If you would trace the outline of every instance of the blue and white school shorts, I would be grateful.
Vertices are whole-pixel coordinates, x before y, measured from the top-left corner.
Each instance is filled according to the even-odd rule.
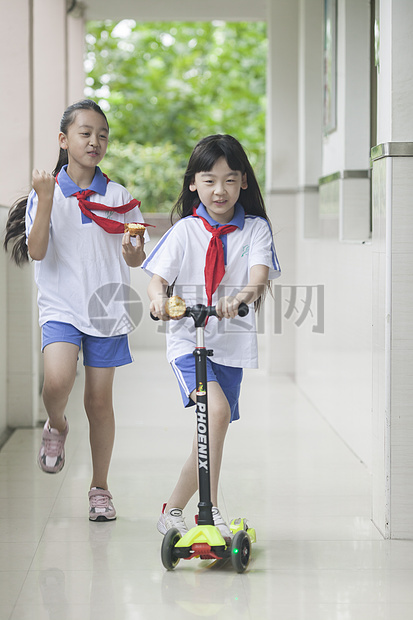
[[[226,397],[230,406],[231,414],[230,422],[240,419],[239,410],[239,400],[243,369],[236,367],[230,367],[218,364],[207,358],[207,382],[214,381],[218,382]],[[172,368],[177,378],[184,406],[188,407],[196,405],[190,397],[190,395],[196,387],[196,381],[195,358],[193,354],[187,354],[175,359],[171,363]]]
[[[42,327],[42,352],[48,344],[56,342],[66,342],[74,344],[83,349],[83,362],[85,366],[107,368],[120,366],[133,362],[129,347],[127,335],[121,335],[110,337],[98,337],[85,334],[69,323],[54,321],[48,321]]]

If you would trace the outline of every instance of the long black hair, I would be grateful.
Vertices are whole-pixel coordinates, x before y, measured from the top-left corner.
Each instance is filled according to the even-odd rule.
[[[224,157],[230,169],[246,174],[248,187],[245,189],[241,189],[239,201],[247,215],[255,215],[266,219],[270,227],[272,227],[266,211],[265,205],[257,179],[244,149],[238,140],[231,135],[223,134],[215,134],[201,139],[195,147],[190,157],[184,177],[182,190],[171,212],[171,223],[177,218],[182,218],[192,215],[193,209],[199,205],[200,199],[197,191],[193,192],[189,188],[198,172],[209,172],[220,158]],[[265,293],[254,302],[255,310],[259,310],[264,299]],[[172,295],[173,285],[167,288],[167,296]]]
[[[216,134],[204,138],[196,145],[190,157],[184,177],[182,190],[172,210],[171,221],[177,216],[182,218],[192,214],[193,208],[199,206],[200,200],[197,191],[193,192],[188,187],[193,183],[196,172],[209,172],[220,158],[224,157],[230,169],[246,174],[248,187],[241,190],[239,201],[243,207],[246,214],[261,216],[269,222],[264,201],[255,175],[244,149],[237,139],[230,135]]]
[[[26,241],[25,218],[28,196],[24,196],[16,201],[12,206],[9,212],[6,224],[6,228],[3,246],[7,252],[9,242],[13,242],[11,253],[11,258],[15,261],[17,265],[21,265],[29,260],[27,245]],[[109,129],[108,122],[106,116],[98,104],[91,100],[83,100],[70,105],[65,111],[60,122],[60,132],[67,134],[68,129],[75,119],[77,112],[81,110],[93,110],[103,116]],[[68,164],[68,155],[67,150],[60,148],[58,160],[52,173],[55,178],[64,165]]]

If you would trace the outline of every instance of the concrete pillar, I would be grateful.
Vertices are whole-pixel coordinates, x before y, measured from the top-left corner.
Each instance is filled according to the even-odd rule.
[[[67,104],[69,105],[74,102],[84,98],[84,94],[85,76],[83,67],[85,48],[85,21],[81,12],[79,15],[74,17],[69,15],[67,21]]]
[[[332,68],[336,75],[336,83],[331,95],[332,107],[336,120],[335,124],[324,126],[322,179],[320,181],[320,219],[318,229],[320,236],[327,238],[338,238],[342,241],[363,242],[370,238],[370,181],[369,177],[370,155],[370,50],[369,32],[370,24],[370,3],[357,0],[340,0],[337,4],[336,26],[332,25],[332,32],[336,31],[336,68]]]
[[[66,28],[66,2],[62,0],[33,0],[33,92],[34,166],[51,171],[55,166],[59,152],[58,143],[58,135],[60,118],[67,105],[67,51]]]
[[[3,28],[0,44],[0,56],[8,61],[0,63],[0,78],[5,90],[0,100],[0,118],[2,139],[0,143],[0,222],[5,223],[9,206],[17,199],[30,191],[32,167],[38,167],[52,170],[57,160],[58,150],[57,139],[60,117],[67,104],[68,92],[68,54],[67,35],[68,31],[65,0],[17,0],[12,3],[1,0],[1,14],[6,16],[7,26]],[[37,315],[36,293],[32,264],[19,269],[9,261],[9,257],[2,254],[0,260],[0,286],[5,295],[0,295],[0,335],[1,341],[0,366],[0,436],[6,427],[31,426],[37,423],[39,405],[40,375],[40,334]],[[78,75],[82,75],[81,53],[76,49],[72,57],[78,65]],[[81,90],[71,79],[71,88],[82,96]],[[83,25],[77,26],[78,33],[82,33]],[[72,76],[76,70],[72,62]]]
[[[319,234],[318,223],[319,198],[318,193],[318,181],[321,175],[322,163],[322,100],[320,94],[322,90],[322,76],[323,4],[323,0],[300,0],[299,7],[299,75],[298,98],[298,211],[297,233],[303,238],[317,238]]]
[[[274,237],[282,269],[282,278],[276,282],[276,286],[280,284],[286,287],[295,284],[295,241],[296,219],[296,196],[298,181],[298,0],[278,0],[268,3],[268,33],[269,43],[267,89],[268,103],[267,116],[266,202],[273,229]],[[294,324],[282,321],[282,334],[275,333],[274,325],[277,309],[270,296],[266,302],[265,329],[266,367],[269,372],[281,372],[294,373],[295,367],[294,343],[295,339]]]
[[[0,43],[0,56],[3,60],[0,65],[0,80],[3,87],[3,95],[0,99],[0,118],[2,139],[0,143],[0,200],[2,225],[6,220],[9,207],[18,198],[29,192],[33,157],[33,133],[32,110],[33,81],[31,52],[32,48],[32,3],[27,0],[18,0],[12,3],[1,0],[1,14],[7,16],[7,28],[5,22]],[[1,333],[0,374],[5,380],[1,380],[0,391],[1,406],[0,413],[0,434],[8,427],[32,425],[37,413],[38,395],[36,372],[36,357],[33,346],[34,333],[32,303],[34,288],[32,269],[28,266],[20,269],[10,262],[9,255],[1,254],[1,290],[6,293],[1,295],[0,311],[1,315],[0,328]]]
[[[376,46],[378,50],[377,113],[378,145],[373,150],[373,408],[373,520],[385,537],[413,539],[413,419],[412,408],[413,338],[412,299],[413,247],[411,241],[413,233],[413,122],[411,107],[413,95],[413,83],[411,79],[413,44],[411,35],[413,24],[413,4],[407,0],[381,0],[376,28]]]

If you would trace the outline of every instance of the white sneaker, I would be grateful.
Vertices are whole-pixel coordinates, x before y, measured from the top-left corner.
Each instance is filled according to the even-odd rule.
[[[224,539],[231,539],[232,535],[231,531],[228,526],[224,520],[217,507],[212,507],[212,513],[214,524],[218,529]]]
[[[166,534],[167,531],[173,528],[178,529],[182,536],[188,532],[188,529],[185,522],[182,509],[178,508],[173,508],[165,514],[166,503],[165,505],[164,503],[161,514],[158,521],[157,526],[158,531],[162,534]]]

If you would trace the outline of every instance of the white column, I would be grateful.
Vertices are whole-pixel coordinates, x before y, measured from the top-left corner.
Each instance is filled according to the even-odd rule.
[[[411,111],[413,84],[411,78],[413,43],[411,35],[413,24],[413,4],[405,0],[381,0],[378,27],[379,35],[378,106],[378,146],[373,151],[373,415],[373,520],[387,538],[413,538],[413,420],[412,411],[413,337],[412,300],[413,247],[411,241],[413,233],[413,122]]]
[[[66,105],[67,91],[66,9],[66,0],[16,0],[12,3],[1,0],[1,12],[5,25],[0,42],[0,54],[3,60],[0,66],[0,78],[4,91],[0,101],[0,118],[2,139],[0,143],[0,195],[1,223],[5,222],[8,208],[16,199],[29,193],[31,182],[31,171],[34,166],[51,170],[56,163],[58,152],[57,137],[60,117]],[[20,269],[9,261],[9,256],[2,254],[0,260],[0,336],[2,344],[0,358],[0,435],[7,425],[12,427],[29,426],[37,423],[39,403],[40,378],[39,329],[37,316],[36,293],[31,264]]]
[[[68,68],[67,105],[84,98],[84,93],[85,77],[83,64],[84,60],[85,44],[85,23],[82,14],[75,17],[69,16],[67,22],[67,56]]]
[[[278,0],[268,3],[268,33],[269,43],[267,89],[268,100],[267,119],[266,203],[273,228],[274,237],[282,269],[282,278],[276,281],[276,286],[280,284],[287,286],[295,284],[295,241],[296,219],[296,196],[298,179],[298,0]],[[280,372],[295,373],[295,337],[294,326],[290,323],[282,322],[282,334],[274,334],[274,320],[277,309],[269,296],[266,302],[266,324],[265,328],[266,364],[268,372]]]
[[[318,237],[318,216],[319,206],[318,181],[321,175],[322,161],[322,73],[321,69],[323,61],[322,54],[323,24],[323,0],[300,0],[299,7],[299,48],[298,113],[298,185],[299,189],[298,198],[298,209],[299,217],[297,233],[306,238]]]
[[[55,166],[59,152],[58,143],[59,122],[63,112],[67,106],[66,4],[65,0],[33,0],[33,113],[34,135],[34,166],[51,171]]]
[[[32,125],[32,70],[31,55],[32,33],[32,15],[31,2],[27,0],[17,0],[12,3],[2,0],[0,12],[4,19],[0,44],[0,81],[2,85],[2,95],[0,102],[1,139],[0,144],[0,189],[1,223],[5,223],[9,208],[16,199],[28,193],[31,179],[33,134]],[[7,426],[32,425],[37,412],[38,395],[36,369],[36,357],[33,347],[32,298],[34,290],[32,271],[29,266],[20,269],[9,261],[10,256],[0,252],[0,300],[0,335],[1,341],[0,364],[0,402],[0,434]]]
[[[4,207],[9,205],[27,189],[31,160],[31,62],[30,58],[31,40],[31,16],[29,0],[17,0],[11,3],[6,0],[0,0],[0,13],[2,17],[2,35],[0,39],[0,74],[2,93],[0,100],[0,121],[1,125],[0,156],[0,204]]]

